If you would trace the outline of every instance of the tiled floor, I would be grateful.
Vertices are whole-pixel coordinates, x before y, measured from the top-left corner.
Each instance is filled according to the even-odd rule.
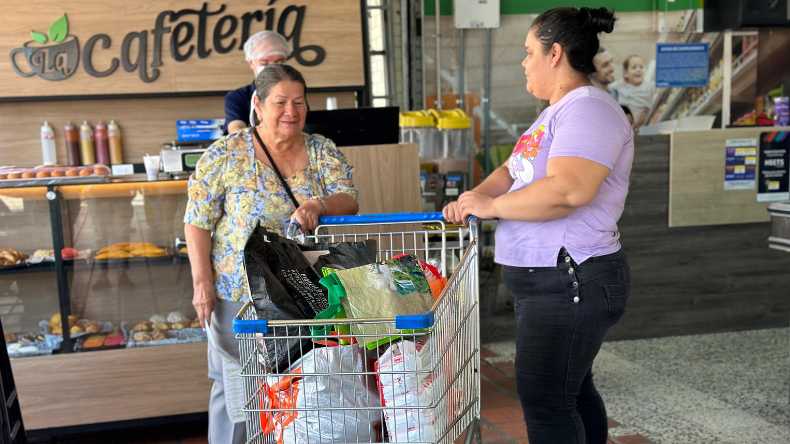
[[[788,364],[790,330],[774,329],[628,341],[605,342],[593,366],[596,387],[606,403],[607,413],[622,425],[610,429],[611,440],[620,444],[651,442],[658,444],[737,444],[745,443],[790,444],[790,416]],[[486,359],[509,370],[515,355],[514,341],[488,342],[483,343],[495,356]],[[646,439],[630,435],[642,435]]]
[[[515,382],[515,366],[510,360],[506,360],[487,348],[483,348],[481,352],[481,404],[481,415],[482,439],[484,443],[509,444],[528,444],[527,432],[523,417],[523,413],[516,393]],[[650,444],[650,441],[640,435],[632,435],[618,434],[617,430],[620,426],[615,420],[609,419],[610,438],[609,444]],[[462,443],[465,436],[460,436],[456,443]]]
[[[500,356],[483,347],[481,356],[490,359],[494,364],[481,360],[481,420],[480,424],[483,442],[501,444],[528,444],[527,433],[522,411],[515,388],[515,367],[511,361],[495,362]],[[208,442],[205,437],[206,425],[202,421],[185,425],[171,426],[159,426],[150,428],[101,433],[77,437],[65,438],[54,441],[37,441],[63,444],[83,444],[91,443],[114,444],[204,444]],[[608,444],[650,444],[648,440],[638,435],[626,436],[618,436],[617,431],[618,423],[610,419],[610,436],[614,436]],[[465,436],[461,436],[455,443],[462,443]]]
[[[596,385],[605,400],[610,418],[610,444],[739,444],[749,442],[772,444],[790,444],[790,412],[787,358],[790,353],[787,340],[790,330],[780,329],[605,343],[594,365]],[[528,442],[515,388],[514,341],[488,340],[483,337],[481,379],[481,433],[485,443],[511,444]],[[191,444],[206,443],[207,423],[203,422],[106,433],[43,442],[66,444],[100,443],[105,444]]]

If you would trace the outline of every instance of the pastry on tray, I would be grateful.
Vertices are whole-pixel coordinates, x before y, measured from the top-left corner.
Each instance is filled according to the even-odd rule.
[[[108,335],[105,340],[104,345],[105,346],[107,347],[120,345],[125,343],[125,340],[122,334],[118,336],[112,336]]]
[[[120,259],[139,257],[140,258],[153,258],[167,256],[168,251],[149,242],[131,243],[119,243],[100,249],[93,258],[97,260]]]
[[[135,333],[134,333],[133,337],[135,342],[148,342],[154,339],[153,338],[151,334],[151,333],[139,331]]]
[[[13,249],[9,248],[0,249],[0,267],[16,265],[22,263],[24,259],[24,255],[17,251]]]
[[[152,325],[153,329],[167,330],[171,329],[171,327],[170,323],[164,322],[166,323],[155,323]]]
[[[153,340],[163,340],[167,339],[166,331],[158,329],[153,330]]]
[[[100,347],[105,345],[105,336],[101,335],[95,335],[89,337],[84,341],[83,346],[85,348],[93,348]]]
[[[134,328],[132,329],[137,332],[149,332],[153,329],[152,327],[152,323],[148,321],[144,321],[132,327]]]

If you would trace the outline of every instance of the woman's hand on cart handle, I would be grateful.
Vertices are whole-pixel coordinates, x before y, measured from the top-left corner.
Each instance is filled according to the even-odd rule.
[[[193,297],[193,306],[196,311],[202,327],[205,329],[210,326],[211,319],[211,315],[216,305],[216,291],[212,282],[196,286],[195,287]]]
[[[460,209],[457,202],[452,202],[443,208],[443,216],[446,221],[458,225],[463,224],[463,220],[461,216]]]
[[[295,211],[291,217],[291,223],[297,223],[303,231],[312,231],[319,225],[319,217],[325,216],[326,211],[324,205],[318,199],[312,199],[305,202]]]
[[[459,198],[457,202],[453,202],[444,208],[443,214],[445,219],[450,222],[456,224],[462,224],[468,227],[469,218],[473,216],[483,219],[492,219],[496,217],[493,211],[494,198],[478,192],[469,191],[462,194]]]

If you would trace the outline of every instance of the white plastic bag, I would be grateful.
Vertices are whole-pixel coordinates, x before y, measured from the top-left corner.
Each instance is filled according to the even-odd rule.
[[[414,342],[404,340],[392,345],[377,362],[377,369],[379,373],[379,388],[382,404],[385,408],[385,419],[390,442],[433,442],[435,437],[434,418],[434,410],[430,408],[438,397],[434,390],[439,388],[434,384],[430,369],[430,358],[426,340]]]

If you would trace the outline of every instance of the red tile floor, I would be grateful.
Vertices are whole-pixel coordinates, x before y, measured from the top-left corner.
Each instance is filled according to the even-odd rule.
[[[496,354],[484,348],[481,351],[481,408],[481,415],[482,439],[484,443],[510,444],[514,443],[523,444],[528,444],[527,432],[515,385],[515,367],[513,363],[507,362],[502,362],[491,364],[485,361],[485,358],[497,358]],[[630,435],[618,436],[617,429],[620,425],[615,421],[609,418],[610,437],[608,444],[652,444],[649,440],[639,435]],[[460,436],[455,443],[462,443],[464,436]]]
[[[492,364],[486,362],[484,358],[494,358],[498,356],[486,348],[481,350],[481,429],[483,443],[512,444],[528,444],[527,432],[515,387],[515,368],[513,363],[503,362]],[[191,423],[98,433],[81,436],[66,437],[55,440],[35,440],[31,442],[67,444],[99,443],[106,444],[207,444],[206,433],[207,426],[205,420]],[[629,435],[621,436],[616,432],[620,424],[609,418],[610,436],[609,444],[652,444],[649,440],[639,435]],[[465,436],[461,435],[455,443],[462,443]]]

